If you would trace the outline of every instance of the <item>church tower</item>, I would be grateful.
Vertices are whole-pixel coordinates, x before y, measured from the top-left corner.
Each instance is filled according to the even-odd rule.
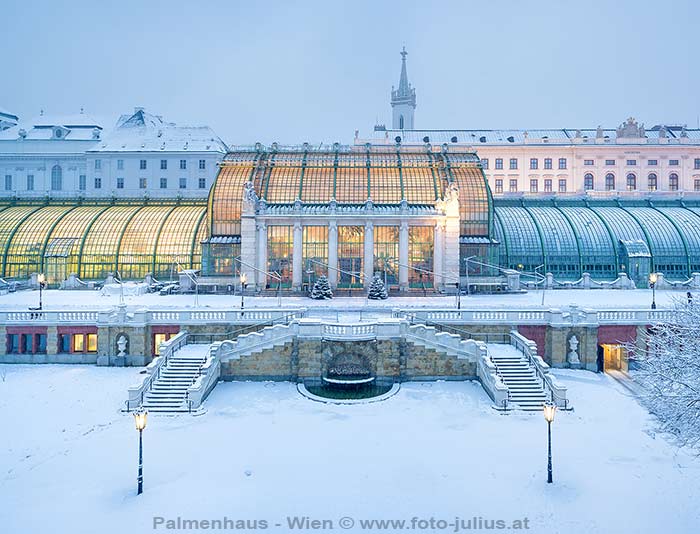
[[[404,46],[401,53],[402,59],[402,65],[399,85],[397,90],[392,86],[391,98],[392,114],[392,129],[406,130],[410,130],[414,129],[414,113],[416,106],[416,96],[415,89],[409,84],[407,75],[406,62],[407,53]]]

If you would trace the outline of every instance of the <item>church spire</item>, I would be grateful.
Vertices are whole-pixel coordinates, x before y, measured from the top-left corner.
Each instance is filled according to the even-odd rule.
[[[391,99],[392,113],[393,117],[392,124],[393,129],[414,129],[414,112],[416,105],[416,97],[415,90],[408,81],[406,62],[406,57],[408,54],[404,46],[401,52],[402,60],[401,72],[399,86],[396,90],[392,87]]]

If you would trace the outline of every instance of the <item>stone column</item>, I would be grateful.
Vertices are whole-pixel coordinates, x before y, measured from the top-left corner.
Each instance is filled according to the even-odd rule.
[[[374,273],[374,226],[373,222],[369,221],[365,223],[364,238],[364,285],[365,289],[368,289],[371,283]]]
[[[294,226],[293,241],[293,256],[292,279],[292,287],[293,291],[301,291],[301,286],[303,278],[302,253],[302,241],[303,235],[301,222],[295,222]]]
[[[254,267],[256,264],[256,224],[254,216],[243,215],[241,219],[241,264],[234,267],[240,267],[241,274],[245,274],[249,283],[256,280]]]
[[[263,222],[257,223],[257,243],[258,247],[257,258],[257,290],[264,290],[267,284],[267,275],[264,273],[268,270],[267,267],[267,224]]]
[[[437,221],[437,222],[434,228],[434,251],[433,249],[434,260],[432,269],[435,273],[434,278],[434,285],[436,289],[443,288],[445,283],[455,283],[451,278],[445,280],[443,274],[445,273],[443,257],[445,227],[443,221]]]
[[[402,221],[400,225],[399,242],[399,285],[400,291],[407,291],[408,287],[409,273],[408,274],[409,242],[409,226],[407,221]]]
[[[329,266],[328,273],[329,284],[333,289],[337,289],[338,275],[337,269],[338,261],[338,230],[336,221],[330,221],[328,233],[328,262]]]
[[[46,355],[53,355],[57,354],[58,350],[58,335],[56,326],[47,326],[46,349]]]

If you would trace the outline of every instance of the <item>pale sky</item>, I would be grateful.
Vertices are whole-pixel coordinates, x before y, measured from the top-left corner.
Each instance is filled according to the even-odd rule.
[[[161,1],[52,1],[0,0],[0,106],[28,119],[43,109],[48,113],[65,114],[84,110],[94,116],[108,118],[107,128],[117,116],[139,106],[179,124],[209,124],[228,144],[327,142],[351,143],[355,129],[367,135],[377,120],[390,126],[389,93],[392,85],[398,85],[402,44],[408,49],[408,78],[417,90],[416,128],[437,129],[500,128],[614,127],[631,115],[649,127],[660,122],[697,126],[700,109],[700,37],[700,2],[693,0],[560,0],[364,1]]]

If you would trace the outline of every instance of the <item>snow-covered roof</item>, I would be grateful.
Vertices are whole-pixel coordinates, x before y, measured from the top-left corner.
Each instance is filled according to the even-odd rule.
[[[0,108],[0,116],[4,116],[2,117],[5,118],[11,119],[15,121],[19,121],[18,116],[1,107]]]
[[[64,115],[42,114],[29,120],[23,121],[12,127],[0,132],[0,140],[17,140],[22,138],[26,140],[48,140],[55,139],[55,130],[58,126],[62,130],[60,140],[71,141],[94,141],[96,132],[101,134],[102,126],[91,115],[80,113]]]
[[[180,152],[184,151],[193,152],[218,152],[225,153],[227,148],[224,142],[207,126],[179,126],[173,123],[166,122],[159,116],[148,113],[142,108],[135,108],[134,113],[122,115],[118,120],[115,129],[105,135],[101,143],[91,149],[91,151],[106,152]]]

